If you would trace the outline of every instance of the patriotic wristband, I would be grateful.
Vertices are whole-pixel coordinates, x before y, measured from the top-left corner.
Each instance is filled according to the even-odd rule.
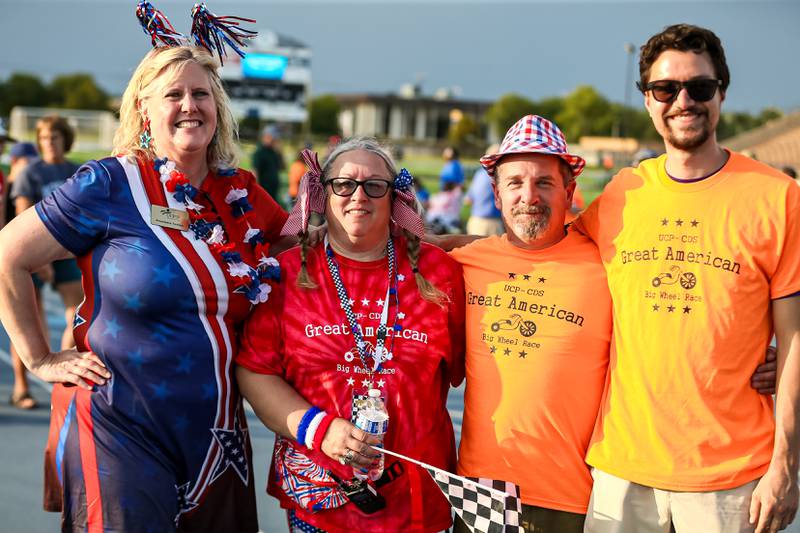
[[[321,422],[327,414],[323,411],[319,411],[313,418],[309,424],[305,435],[305,439],[303,443],[306,447],[311,448],[313,447],[313,440],[316,432]]]
[[[322,446],[322,442],[327,431],[332,422],[336,417],[330,414],[326,414],[324,418],[321,421],[315,432],[311,448],[321,450]]]
[[[307,410],[303,416],[298,426],[297,435],[296,439],[300,444],[305,443],[306,435],[309,425],[313,419],[321,410],[315,406],[313,406]]]

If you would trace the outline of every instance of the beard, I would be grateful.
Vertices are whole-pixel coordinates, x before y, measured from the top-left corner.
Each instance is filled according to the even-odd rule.
[[[712,129],[708,114],[704,109],[698,106],[692,106],[685,109],[678,109],[664,115],[665,141],[670,145],[680,150],[687,151],[691,151],[698,148],[708,141],[712,133]],[[696,114],[700,120],[699,124],[693,125],[687,128],[679,128],[670,118],[685,112],[691,112]]]
[[[542,235],[549,228],[550,222],[551,210],[549,206],[541,204],[536,206],[524,207],[518,207],[512,208],[510,225],[513,229],[516,236],[521,239],[527,241],[534,240]]]

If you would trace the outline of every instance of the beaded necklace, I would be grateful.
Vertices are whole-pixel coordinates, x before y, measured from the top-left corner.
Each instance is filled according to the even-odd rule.
[[[207,193],[192,186],[185,174],[175,169],[175,163],[165,158],[154,160],[154,168],[160,175],[160,180],[175,200],[185,206],[190,220],[189,228],[194,234],[195,239],[205,242],[213,254],[221,258],[227,266],[226,274],[233,282],[235,293],[244,294],[253,305],[266,302],[272,289],[270,281],[276,282],[280,281],[280,268],[276,259],[267,256],[267,244],[262,230],[252,227],[250,221],[254,210],[247,199],[248,192],[244,180],[235,169],[218,169],[217,175],[230,178],[231,187],[225,198],[225,203],[230,206],[233,218],[242,225],[242,229],[247,228],[244,232],[243,242],[253,247],[258,263],[256,267],[252,267],[243,261],[240,253],[235,250],[235,244],[230,238],[223,221]],[[204,202],[208,204],[209,210],[205,210]]]
[[[387,326],[389,302],[390,297],[394,300],[395,314],[392,329],[394,333],[402,330],[402,326],[397,323],[399,311],[398,280],[396,269],[394,245],[390,237],[387,242],[388,278],[387,292],[379,325],[376,334],[376,340],[375,349],[372,355],[373,361],[371,368],[367,360],[369,356],[360,326],[352,309],[352,305],[340,273],[339,267],[326,235],[325,240],[325,249],[328,268],[335,286],[341,307],[345,314],[355,341],[360,359],[370,382],[372,382],[374,374],[382,369],[382,362],[393,359],[393,354],[395,335],[391,336],[391,349],[387,351],[385,347],[385,341],[388,331]]]

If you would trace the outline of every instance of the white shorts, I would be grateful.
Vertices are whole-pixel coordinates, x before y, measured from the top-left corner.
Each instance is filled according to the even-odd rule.
[[[679,533],[727,533],[754,532],[754,525],[749,524],[749,512],[751,497],[758,480],[754,480],[742,486],[727,490],[704,492],[680,492],[657,489],[637,484],[593,468],[594,484],[586,517],[584,533],[668,533],[672,531]]]

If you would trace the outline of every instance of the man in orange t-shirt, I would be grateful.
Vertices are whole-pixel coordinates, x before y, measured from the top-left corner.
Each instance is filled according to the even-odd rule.
[[[507,233],[474,242],[450,253],[463,266],[466,291],[467,346],[465,407],[458,468],[461,475],[512,481],[520,486],[523,505],[523,527],[541,533],[581,533],[592,482],[584,457],[594,425],[606,377],[611,329],[611,303],[603,267],[595,245],[580,233],[565,230],[564,219],[571,205],[576,176],[583,170],[584,160],[568,153],[563,136],[555,125],[541,117],[529,115],[519,120],[508,132],[498,153],[480,159],[491,179],[497,206],[501,211]],[[457,522],[456,531],[467,531]]]
[[[798,507],[798,414],[800,394],[800,190],[789,178],[758,162],[720,147],[714,134],[730,77],[721,43],[710,30],[683,24],[669,27],[653,37],[641,48],[640,87],[654,125],[665,141],[666,155],[621,171],[575,224],[597,243],[606,269],[613,302],[614,330],[608,383],[586,462],[593,466],[595,482],[586,522],[586,532],[701,532],[776,531],[790,524]],[[774,332],[777,339],[778,381],[776,403],[750,389],[749,376],[761,361]]]

